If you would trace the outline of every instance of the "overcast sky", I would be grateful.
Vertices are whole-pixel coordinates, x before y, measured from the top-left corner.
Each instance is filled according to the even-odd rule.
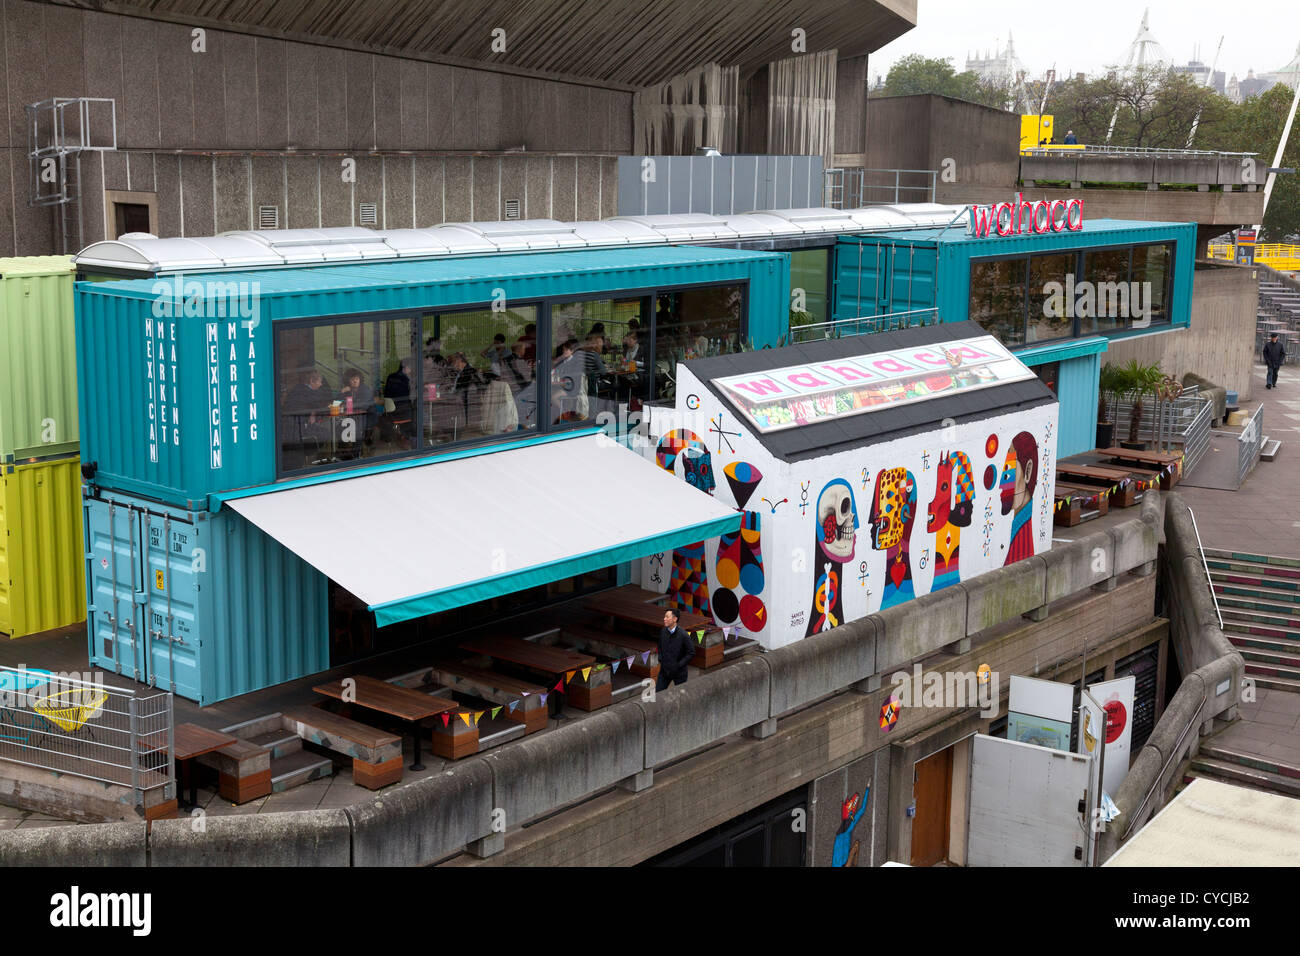
[[[1055,66],[1059,78],[1079,72],[1100,73],[1107,64],[1122,63],[1140,27],[1143,4],[1123,0],[918,0],[918,26],[870,56],[869,65],[873,86],[877,74],[884,76],[893,62],[914,52],[932,58],[950,58],[958,72],[963,71],[967,54],[1005,48],[1010,30],[1017,55],[1035,78]],[[1248,69],[1265,73],[1280,68],[1293,58],[1300,40],[1300,0],[1253,0],[1237,5],[1219,0],[1150,0],[1150,32],[1179,65],[1187,62],[1199,47],[1199,59],[1210,65],[1221,36],[1224,40],[1216,69],[1244,78]]]

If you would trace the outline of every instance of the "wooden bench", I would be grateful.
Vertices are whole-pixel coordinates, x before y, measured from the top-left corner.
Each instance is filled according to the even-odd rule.
[[[634,658],[629,670],[632,674],[653,679],[659,677],[658,641],[623,633],[613,633],[581,625],[564,625],[561,632],[564,640],[581,650],[585,650],[610,658]],[[642,656],[647,654],[643,664]]]
[[[598,668],[594,657],[563,648],[546,645],[509,636],[485,636],[460,643],[460,648],[472,654],[483,655],[545,675],[549,681],[565,677],[564,690],[571,705],[581,710],[590,711],[609,705],[612,698],[611,673],[608,668]]]
[[[1079,495],[1072,496],[1061,490],[1058,485],[1055,491],[1055,500],[1058,505],[1055,509],[1054,522],[1055,526],[1074,527],[1082,521],[1082,501]]]
[[[1136,483],[1132,480],[1128,471],[1100,466],[1058,464],[1057,471],[1058,481],[1063,477],[1070,483],[1083,484],[1109,490],[1110,485],[1116,488],[1111,495],[1111,503],[1119,507],[1129,507],[1135,505],[1142,497],[1137,494]]]
[[[501,715],[524,726],[526,735],[547,727],[547,709],[541,697],[548,689],[500,673],[461,662],[442,661],[434,663],[430,669],[430,677],[452,690],[466,693],[505,707]],[[518,703],[512,710],[509,706],[513,701]]]
[[[374,790],[401,781],[403,774],[402,749],[400,737],[331,712],[319,707],[305,706],[281,713],[286,727],[307,741],[353,759],[353,779],[358,785]]]
[[[1096,453],[1106,457],[1110,462],[1143,467],[1154,467],[1156,473],[1161,473],[1161,487],[1165,490],[1171,490],[1177,482],[1180,476],[1182,456],[1174,453],[1156,452],[1109,447],[1102,449],[1096,449]]]
[[[216,770],[218,774],[218,793],[221,798],[237,805],[270,795],[272,791],[271,772],[271,751],[267,748],[238,738],[235,742],[198,758],[200,764]]]
[[[1083,515],[1083,520],[1087,520],[1091,517],[1098,517],[1106,515],[1109,509],[1109,495],[1107,490],[1093,486],[1079,485],[1057,480],[1056,489],[1059,497],[1062,493],[1079,499],[1084,510]]]
[[[668,609],[652,602],[665,597],[634,586],[627,586],[611,591],[601,592],[583,600],[586,610],[647,629],[656,634],[663,625],[663,614]],[[725,634],[710,617],[682,611],[678,615],[678,625],[687,631],[695,645],[695,654],[691,662],[695,666],[702,668],[712,667],[724,661],[726,650]],[[703,640],[697,638],[702,630]]]

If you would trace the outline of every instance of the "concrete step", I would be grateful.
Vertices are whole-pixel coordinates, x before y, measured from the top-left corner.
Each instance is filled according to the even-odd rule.
[[[274,760],[302,750],[302,738],[290,731],[280,729],[259,734],[247,739],[251,742],[267,748],[271,751],[271,756]]]
[[[1229,557],[1211,556],[1207,554],[1205,559],[1211,573],[1218,572],[1249,575],[1266,574],[1281,578],[1300,579],[1300,568],[1251,560],[1241,557]]]
[[[1273,757],[1256,754],[1244,749],[1240,746],[1221,743],[1214,737],[1201,744],[1198,756],[1229,762],[1252,769],[1263,771],[1287,777],[1300,783],[1300,764],[1284,761],[1280,761]]]
[[[1300,620],[1300,608],[1295,601],[1273,601],[1245,595],[1232,595],[1216,592],[1216,599],[1221,612],[1225,616],[1232,611],[1255,612]]]
[[[334,771],[331,759],[317,754],[301,750],[271,760],[272,792],[281,792],[317,779],[332,775]]]
[[[1249,677],[1253,680],[1256,687],[1287,692],[1300,693],[1300,680],[1285,677],[1264,675],[1252,673],[1248,664],[1246,670]]]
[[[1263,660],[1256,660],[1254,655],[1249,657],[1243,652],[1243,658],[1245,662],[1245,672],[1249,675],[1257,678],[1284,679],[1295,682],[1300,687],[1300,667],[1285,664],[1274,658],[1267,658]]]
[[[1250,620],[1240,620],[1223,613],[1223,630],[1230,640],[1236,635],[1242,637],[1262,638],[1276,641],[1295,641],[1300,640],[1300,633],[1294,628],[1266,624]]]
[[[1208,548],[1203,549],[1207,561],[1212,558],[1227,559],[1256,564],[1266,564],[1277,567],[1300,568],[1300,558],[1260,554],[1226,549]]]
[[[1287,638],[1280,638],[1255,634],[1246,634],[1234,631],[1228,631],[1225,621],[1225,635],[1233,645],[1239,649],[1244,656],[1250,652],[1259,651],[1280,653],[1289,655],[1300,659],[1300,641]]]
[[[1210,578],[1212,582],[1228,585],[1237,585],[1279,591],[1300,592],[1300,577],[1292,577],[1277,573],[1273,573],[1273,569],[1266,569],[1270,572],[1266,574],[1254,570],[1244,571],[1228,571],[1210,568]]]
[[[502,720],[490,721],[484,719],[480,722],[479,739],[479,753],[514,739],[525,737],[525,728],[523,724]]]
[[[1274,461],[1280,449],[1281,441],[1276,439],[1272,439],[1267,436],[1264,439],[1260,456],[1262,461]]]
[[[1295,630],[1300,635],[1300,606],[1293,605],[1267,609],[1243,607],[1232,604],[1219,604],[1220,613],[1225,622],[1231,620],[1234,624],[1261,626],[1283,630]]]
[[[1239,598],[1252,598],[1258,601],[1285,602],[1295,605],[1300,603],[1300,590],[1258,585],[1225,582],[1215,579],[1212,573],[1211,584],[1216,594]]]
[[[1239,647],[1240,652],[1247,663],[1254,663],[1284,670],[1293,670],[1297,672],[1296,676],[1300,676],[1300,653],[1295,650],[1262,648],[1254,647]],[[1292,676],[1286,673],[1280,673],[1272,676]]]
[[[1193,777],[1203,776],[1223,782],[1240,785],[1293,797],[1300,797],[1300,780],[1276,773],[1240,765],[1234,762],[1202,756],[1198,756],[1192,760],[1191,768],[1188,773]]]

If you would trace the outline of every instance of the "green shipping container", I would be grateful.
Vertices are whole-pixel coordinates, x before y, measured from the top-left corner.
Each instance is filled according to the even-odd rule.
[[[73,293],[74,269],[71,257],[63,256],[0,258],[0,463],[75,454],[78,450],[78,417]]]
[[[82,527],[80,458],[72,456],[56,460],[16,465],[0,464],[0,634],[14,638],[84,621],[86,614],[84,581],[85,557]]]

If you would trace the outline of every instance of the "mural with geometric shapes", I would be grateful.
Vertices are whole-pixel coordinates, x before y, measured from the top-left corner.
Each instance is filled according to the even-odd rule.
[[[917,503],[916,481],[911,471],[904,468],[883,469],[878,475],[871,513],[872,548],[886,553],[885,574],[881,605],[881,610],[912,599],[914,595],[909,549]]]
[[[934,577],[931,592],[959,582],[959,553],[961,529],[972,524],[975,490],[972,466],[968,456],[960,450],[946,455],[941,452],[937,468],[935,495],[928,508],[927,531],[935,535]]]
[[[767,623],[767,610],[760,596],[765,584],[760,541],[761,535],[760,514],[745,508],[764,476],[757,468],[747,462],[735,461],[724,467],[724,475],[742,515],[742,522],[737,531],[720,537],[716,553],[715,574],[717,586],[712,593],[712,612],[717,622],[728,625],[733,624],[739,619],[745,628],[754,633],[761,632]]]
[[[812,635],[844,624],[843,598],[844,565],[853,559],[859,520],[851,485],[844,479],[832,479],[821,491],[816,504],[815,560],[813,604],[806,636]]]
[[[656,460],[660,467],[675,474],[681,474],[689,484],[710,495],[716,487],[709,450],[694,432],[687,429],[677,429],[664,434],[656,447]],[[710,614],[709,593],[705,549],[706,544],[702,541],[679,547],[673,551],[668,591],[672,605],[679,610],[706,615]]]

